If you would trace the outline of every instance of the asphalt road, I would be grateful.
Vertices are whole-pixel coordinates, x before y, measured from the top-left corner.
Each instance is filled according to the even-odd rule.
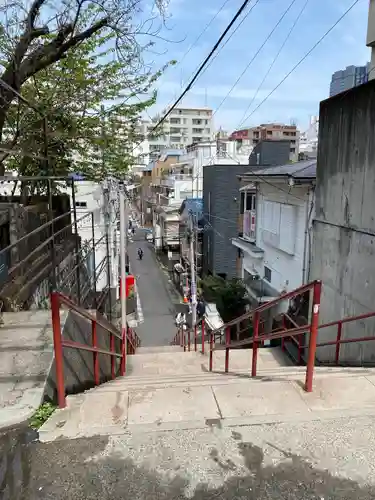
[[[161,433],[137,433],[130,435],[58,441],[47,444],[34,443],[11,449],[2,445],[0,435],[1,461],[6,466],[0,470],[0,499],[20,500],[217,500],[371,500],[375,499],[372,418],[363,421],[347,420],[301,424],[282,424],[224,429],[212,428]],[[362,432],[352,431],[359,425]]]
[[[133,243],[129,243],[128,250],[131,269],[137,280],[137,287],[144,318],[144,322],[139,325],[136,330],[142,341],[142,346],[149,346],[166,345],[170,343],[176,333],[176,328],[174,322],[176,312],[185,306],[179,304],[177,295],[172,284],[169,280],[168,273],[162,269],[157,260],[151,243],[146,242],[144,238],[144,230],[138,229],[133,239]],[[142,248],[144,252],[143,259],[140,261],[137,254],[138,248]]]

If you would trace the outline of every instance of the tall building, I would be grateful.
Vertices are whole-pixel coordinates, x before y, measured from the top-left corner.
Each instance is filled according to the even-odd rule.
[[[209,141],[213,139],[214,131],[212,117],[213,113],[212,109],[204,107],[205,108],[174,108],[168,117],[160,127],[160,131],[156,131],[155,136],[146,138],[160,118],[159,115],[152,120],[144,120],[139,124],[137,132],[141,136],[146,137],[145,141],[138,147],[139,162],[146,164],[150,161],[155,160],[162,151],[166,149],[184,149],[189,145],[204,141]],[[160,116],[163,116],[167,110],[164,110]]]
[[[240,129],[235,131],[231,134],[230,139],[236,141],[236,144],[239,149],[245,146],[254,147],[260,142],[265,140],[270,141],[274,140],[275,141],[285,140],[290,142],[290,161],[298,161],[299,145],[299,139],[300,133],[296,126],[297,125],[288,125],[271,123],[269,124],[264,124],[254,127]]]
[[[368,74],[370,70],[370,63],[368,63],[364,66],[356,66],[352,65],[345,68],[347,69],[337,71],[333,73],[330,85],[330,96],[333,96],[357,86],[367,82],[368,80]]]

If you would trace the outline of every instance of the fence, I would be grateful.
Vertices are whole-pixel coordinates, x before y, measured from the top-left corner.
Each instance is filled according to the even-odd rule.
[[[0,182],[0,296],[2,311],[9,311],[49,307],[49,295],[52,290],[58,290],[68,295],[79,304],[89,308],[96,308],[110,316],[112,311],[111,276],[111,268],[108,233],[97,229],[94,213],[86,210],[83,214],[77,213],[74,180],[66,178],[27,177],[17,178],[1,177]],[[98,291],[98,282],[102,283]]]

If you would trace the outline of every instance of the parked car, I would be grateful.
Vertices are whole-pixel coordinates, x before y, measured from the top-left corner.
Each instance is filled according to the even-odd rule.
[[[145,233],[145,240],[149,242],[152,242],[153,240],[153,234],[152,230],[147,230]]]

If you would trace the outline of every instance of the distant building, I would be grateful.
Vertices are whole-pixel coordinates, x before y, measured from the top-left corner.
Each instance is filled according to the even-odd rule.
[[[309,159],[313,159],[317,157],[318,143],[319,121],[319,116],[311,116],[309,126],[305,131],[301,133],[300,138],[300,160]]]
[[[249,165],[254,166],[271,166],[280,165],[284,164],[288,162],[290,158],[290,143],[285,140],[263,140],[254,147],[252,152],[249,157]]]
[[[160,118],[167,110],[162,111],[160,115],[153,120],[143,120],[137,127],[137,134],[141,137],[145,137],[145,140],[136,147],[136,154],[139,164],[145,164],[155,159],[166,149],[183,149],[194,143],[209,141],[213,139],[214,131],[212,118],[213,112],[211,108],[191,108],[185,107],[183,108],[174,108],[154,136],[147,137]]]
[[[347,69],[337,71],[333,73],[330,85],[330,96],[333,96],[357,86],[367,82],[368,80],[368,75],[370,68],[370,63],[368,63],[364,66],[356,66],[352,65],[345,68]]]
[[[299,131],[295,125],[289,125],[270,123],[268,124],[264,124],[254,127],[240,129],[235,131],[230,135],[230,139],[236,142],[236,146],[240,149],[245,146],[254,147],[261,142],[266,140],[269,141],[281,141],[279,140],[289,141],[289,147],[290,151],[289,158],[290,161],[297,161],[299,152]]]

